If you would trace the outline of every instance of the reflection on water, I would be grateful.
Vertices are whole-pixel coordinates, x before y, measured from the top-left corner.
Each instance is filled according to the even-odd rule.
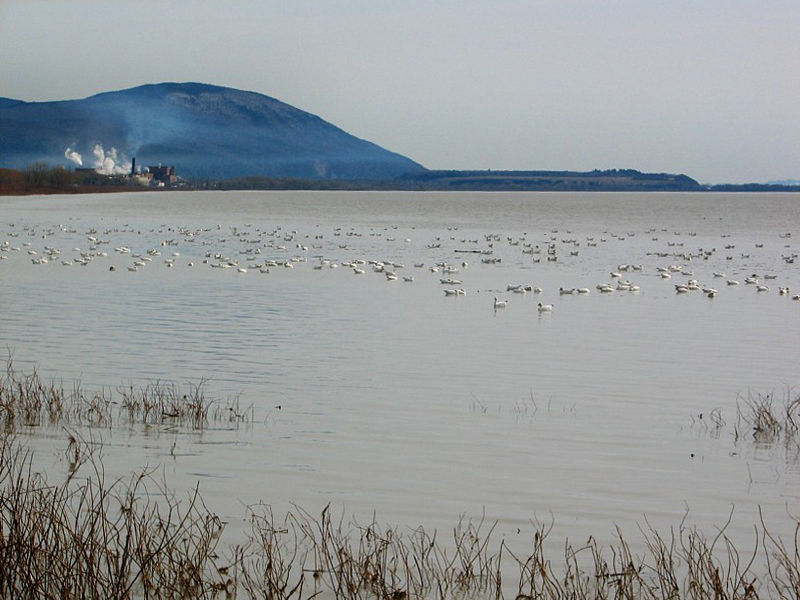
[[[505,534],[551,511],[559,533],[576,537],[613,535],[613,524],[630,527],[645,515],[655,524],[675,525],[687,508],[701,525],[721,525],[734,504],[740,535],[747,535],[761,505],[768,520],[786,524],[787,510],[797,514],[800,480],[796,454],[778,444],[764,447],[733,438],[737,394],[751,390],[781,397],[796,393],[800,302],[790,299],[800,288],[795,252],[800,209],[797,195],[645,194],[172,193],[0,199],[2,340],[18,368],[96,387],[157,380],[180,383],[206,381],[206,393],[253,406],[253,423],[231,427],[213,423],[205,430],[101,429],[107,467],[121,471],[144,465],[161,465],[173,484],[191,489],[198,480],[210,509],[240,520],[242,504],[262,500],[283,509],[293,502],[313,510],[328,503],[397,523],[449,526],[464,513],[498,519]],[[728,423],[715,435],[705,435],[692,417],[718,407]],[[31,444],[54,454],[66,444],[60,431],[31,431]],[[700,291],[677,295],[675,285],[692,279],[719,292],[713,299]],[[392,282],[369,261],[402,264]],[[756,272],[771,289],[761,293],[743,280]],[[87,267],[61,265],[81,253],[94,254]],[[543,287],[542,294],[507,291],[515,284]],[[589,295],[560,295],[561,288],[590,287]],[[624,278],[639,286],[638,293],[615,289]],[[445,297],[447,287],[463,287],[466,296]],[[536,311],[538,302],[555,304],[552,315]],[[343,263],[363,259],[363,276]],[[134,273],[127,268],[143,257],[152,259]],[[457,272],[430,271],[438,263],[454,266]],[[493,297],[507,301],[506,309],[493,311]],[[667,280],[657,269],[680,266]],[[613,284],[614,293],[598,292],[599,283]],[[32,264],[53,248],[47,264]],[[642,266],[611,277],[623,265]],[[447,277],[463,281],[456,286],[440,284]]]

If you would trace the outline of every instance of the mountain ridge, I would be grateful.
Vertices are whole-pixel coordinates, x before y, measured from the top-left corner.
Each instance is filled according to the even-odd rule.
[[[423,166],[408,158],[356,137],[316,115],[298,109],[275,98],[254,92],[195,82],[163,82],[96,94],[83,99],[40,102],[26,102],[8,98],[0,98],[0,166],[19,168],[38,160],[67,165],[66,154],[69,149],[83,156],[92,156],[100,144],[105,158],[112,147],[129,161],[135,156],[140,165],[161,162],[175,165],[180,175],[190,178],[219,178],[243,176],[298,177],[317,179],[384,179],[426,170]]]

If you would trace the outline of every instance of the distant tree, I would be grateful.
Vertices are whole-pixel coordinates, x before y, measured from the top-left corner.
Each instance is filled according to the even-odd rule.
[[[23,173],[15,169],[10,169],[0,168],[0,189],[5,193],[18,193],[24,189],[25,185],[25,177]]]
[[[49,173],[50,169],[48,164],[42,161],[37,161],[27,166],[24,171],[25,181],[28,186],[35,187],[40,187],[46,185],[49,179]]]
[[[58,188],[66,188],[73,180],[72,174],[61,166],[58,166],[50,170],[48,179],[51,186]]]

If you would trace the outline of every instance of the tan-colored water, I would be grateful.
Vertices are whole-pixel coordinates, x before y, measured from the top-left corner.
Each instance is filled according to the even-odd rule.
[[[788,263],[800,237],[800,199],[797,195],[645,194],[170,193],[63,197],[0,198],[0,307],[0,342],[11,352],[16,368],[70,381],[78,377],[86,388],[153,381],[205,383],[209,397],[239,396],[241,405],[254,407],[251,425],[212,423],[203,431],[109,427],[91,431],[103,444],[106,469],[119,475],[145,465],[160,466],[177,490],[199,486],[209,507],[238,527],[247,504],[264,500],[279,512],[295,503],[315,513],[329,502],[339,511],[401,525],[450,528],[462,514],[499,521],[497,533],[510,539],[530,531],[530,521],[555,519],[554,537],[612,539],[615,523],[634,536],[645,515],[657,528],[678,524],[688,507],[691,522],[712,531],[735,509],[730,533],[748,541],[760,506],[771,529],[788,532],[800,509],[800,470],[797,443],[759,444],[735,437],[737,395],[774,393],[778,404],[798,391],[800,316],[798,261]],[[24,433],[55,478],[67,467],[57,459],[68,443],[62,428],[41,428]],[[727,424],[717,433],[700,424],[698,415],[719,407]],[[719,290],[714,299],[699,291],[677,295],[675,285],[692,279]],[[640,290],[601,293],[595,285],[630,279]],[[396,263],[396,282],[370,268],[369,260]],[[761,293],[743,280],[756,272],[771,289]],[[662,278],[657,268],[671,266],[694,272]],[[507,291],[518,284],[543,287],[542,294]],[[458,273],[431,272],[437,262],[455,266]],[[590,294],[560,295],[560,288],[590,288]],[[49,247],[60,250],[44,264],[33,264]],[[364,259],[363,276],[341,263]],[[75,263],[81,252],[94,254],[86,267]],[[555,304],[552,313],[538,313],[538,302]],[[464,288],[466,295],[445,296],[444,288]],[[152,259],[134,273],[127,268],[142,258]],[[611,278],[622,264],[642,266]],[[508,301],[505,309],[494,311],[493,297]],[[263,264],[296,260],[291,268]],[[558,260],[547,261],[550,244]]]

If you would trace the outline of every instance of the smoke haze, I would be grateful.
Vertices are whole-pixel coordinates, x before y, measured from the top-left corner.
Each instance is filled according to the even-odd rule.
[[[64,153],[65,158],[66,158],[74,163],[78,166],[82,166],[83,164],[82,158],[81,154],[74,150],[69,146]]]
[[[117,152],[116,148],[112,147],[108,152],[105,152],[101,144],[96,144],[93,149],[94,161],[93,167],[97,173],[106,175],[123,174],[127,174],[131,172],[132,164],[123,154]]]

